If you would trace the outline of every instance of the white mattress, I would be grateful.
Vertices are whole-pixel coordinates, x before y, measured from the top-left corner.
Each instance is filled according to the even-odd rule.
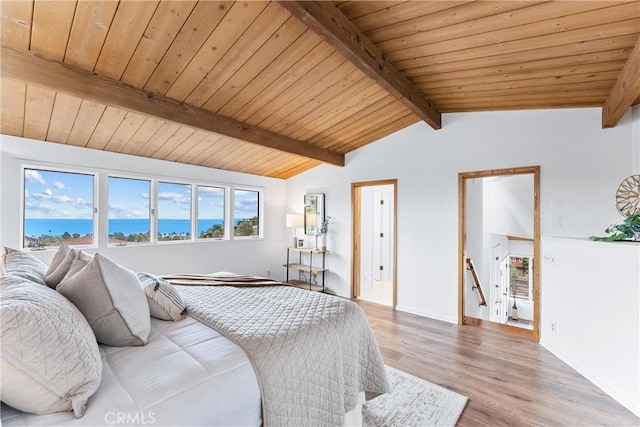
[[[71,412],[42,415],[25,414],[2,403],[1,417],[3,426],[62,425],[95,426],[110,425],[198,426],[229,426],[233,425],[256,426],[261,425],[261,404],[259,387],[251,364],[241,349],[219,333],[188,316],[184,321],[174,322],[151,319],[151,333],[148,345],[141,347],[120,347],[100,346],[103,364],[103,377],[98,391],[90,398],[84,418],[76,419]]]

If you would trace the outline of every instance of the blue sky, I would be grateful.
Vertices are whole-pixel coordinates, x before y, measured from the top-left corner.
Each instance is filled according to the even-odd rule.
[[[93,175],[87,175],[29,169],[25,169],[25,218],[32,218],[93,219]]]
[[[93,206],[93,176],[80,174],[30,169],[25,169],[25,218],[91,219]],[[109,219],[126,219],[149,218],[150,188],[150,181],[146,180],[109,177]],[[160,219],[190,219],[191,186],[187,184],[179,184],[160,181],[158,185],[158,214]],[[199,217],[203,219],[224,219],[224,188],[199,185],[198,202]],[[235,190],[234,217],[239,218],[249,218],[258,214],[258,195],[257,191]]]
[[[235,194],[234,218],[250,218],[258,215],[258,192],[254,191],[237,190],[236,188]]]
[[[109,219],[146,219],[150,217],[150,181],[146,180],[129,179],[123,178],[109,177]]]
[[[198,218],[205,219],[224,219],[224,202],[225,198],[224,193],[225,189],[221,188],[208,186],[198,186]]]
[[[180,184],[164,182],[158,182],[158,219],[190,219],[191,215],[191,186],[187,184]]]

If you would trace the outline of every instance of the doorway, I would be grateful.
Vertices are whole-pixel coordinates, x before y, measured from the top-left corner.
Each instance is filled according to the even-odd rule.
[[[539,342],[540,306],[540,276],[539,272],[540,246],[540,205],[539,196],[540,166],[459,173],[459,226],[458,323],[497,329],[531,337],[535,342]]]
[[[365,182],[352,183],[352,286],[351,297],[357,298],[396,308],[396,268],[397,258],[396,254],[397,210],[397,179]]]

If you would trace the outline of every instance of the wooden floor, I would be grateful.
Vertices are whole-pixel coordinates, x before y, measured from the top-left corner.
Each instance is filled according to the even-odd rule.
[[[616,426],[639,426],[640,422],[638,418],[541,346],[525,338],[500,332],[467,325],[461,326],[400,312],[395,312],[389,307],[358,300],[370,321],[386,364],[467,396],[469,400],[458,422],[459,426],[585,426],[605,425]]]

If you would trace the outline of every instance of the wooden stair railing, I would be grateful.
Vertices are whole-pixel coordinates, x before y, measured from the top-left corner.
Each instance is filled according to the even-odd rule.
[[[487,306],[486,300],[484,294],[478,275],[472,260],[470,258],[466,258],[467,270],[470,270],[475,284],[472,288],[472,290],[477,289],[480,300],[479,306]]]

